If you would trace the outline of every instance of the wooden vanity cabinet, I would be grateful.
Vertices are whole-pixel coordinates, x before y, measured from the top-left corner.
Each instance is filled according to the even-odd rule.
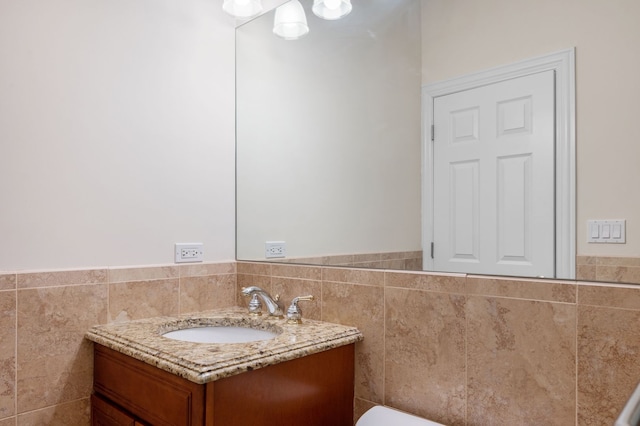
[[[258,369],[204,384],[197,384],[95,343],[94,362],[94,394],[92,398],[92,426],[111,426],[136,425],[201,426],[353,426],[354,375],[354,344],[348,345]]]
[[[127,413],[112,405],[107,401],[95,394],[91,395],[92,419],[92,425],[97,426],[120,426],[124,425],[131,426],[145,426],[141,423],[140,423],[133,417]]]

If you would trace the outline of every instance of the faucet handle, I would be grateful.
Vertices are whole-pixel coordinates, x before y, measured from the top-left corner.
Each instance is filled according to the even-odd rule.
[[[261,309],[262,305],[259,299],[257,294],[254,293],[249,303],[248,307],[249,315],[255,316],[259,316],[262,315]]]
[[[302,324],[302,312],[298,305],[298,301],[314,301],[314,295],[308,295],[306,296],[302,296],[296,297],[292,300],[291,304],[288,309],[287,314],[287,318],[286,322],[289,324]]]

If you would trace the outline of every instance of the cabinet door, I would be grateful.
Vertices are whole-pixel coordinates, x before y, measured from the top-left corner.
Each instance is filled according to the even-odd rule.
[[[141,423],[137,423],[134,418],[96,395],[92,395],[91,398],[92,426],[137,426]]]
[[[207,405],[207,416],[214,426],[353,426],[354,376],[354,344],[341,347],[295,359],[226,378],[210,383],[207,394],[211,396],[213,408]]]
[[[204,386],[196,384],[127,356],[102,346],[96,344],[94,355],[94,389],[96,393],[106,398],[131,413],[135,414],[136,418],[155,426],[201,426],[204,422]]]

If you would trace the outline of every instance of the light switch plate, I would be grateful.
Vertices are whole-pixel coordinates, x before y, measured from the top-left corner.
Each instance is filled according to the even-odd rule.
[[[626,220],[588,220],[587,239],[587,243],[598,243],[621,244],[626,243]]]

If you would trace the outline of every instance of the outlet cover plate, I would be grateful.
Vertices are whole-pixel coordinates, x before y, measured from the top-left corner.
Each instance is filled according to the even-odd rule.
[[[265,244],[265,258],[269,259],[270,258],[282,258],[286,257],[286,245],[285,241],[266,241]]]
[[[175,243],[175,263],[182,263],[203,262],[203,243]]]

